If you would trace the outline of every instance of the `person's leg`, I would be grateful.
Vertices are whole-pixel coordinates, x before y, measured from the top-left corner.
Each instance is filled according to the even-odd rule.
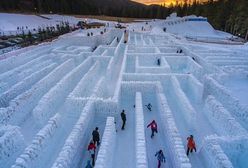
[[[161,162],[162,161],[158,160],[158,168],[162,167],[161,166]]]
[[[152,129],[151,139],[154,135],[154,129]]]
[[[91,154],[92,162],[92,166],[94,166],[94,161],[95,157],[94,154]]]
[[[187,151],[187,157],[189,154],[189,150],[190,150],[188,146]]]
[[[195,152],[196,152],[196,148],[194,147]]]
[[[157,130],[155,129],[153,129],[153,135],[155,135],[155,131],[157,134]]]
[[[124,127],[124,121],[122,119],[122,128],[121,128],[123,131]]]
[[[125,125],[126,121],[125,119],[123,122],[123,129],[125,129]]]
[[[96,139],[93,139],[93,142],[96,146],[96,141],[97,143]]]
[[[191,148],[190,150],[191,154],[193,152],[193,148]]]

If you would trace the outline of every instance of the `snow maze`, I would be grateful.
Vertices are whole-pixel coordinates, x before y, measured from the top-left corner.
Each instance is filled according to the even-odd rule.
[[[218,50],[208,51],[203,49],[193,50],[180,43],[172,36],[157,36],[130,32],[127,36],[120,31],[111,30],[103,35],[98,35],[90,37],[63,37],[54,42],[35,47],[28,51],[0,60],[0,167],[9,168],[42,168],[46,167],[57,168],[68,168],[85,167],[90,157],[86,147],[91,139],[91,132],[97,125],[101,136],[101,144],[97,151],[96,168],[151,168],[156,167],[157,161],[154,155],[159,149],[163,149],[167,162],[161,167],[186,168],[218,168],[247,167],[248,147],[248,108],[237,95],[233,94],[231,85],[227,82],[233,77],[229,69],[236,69],[239,73],[238,77],[246,90],[244,76],[247,72],[248,57],[229,53],[219,54]],[[186,138],[193,133],[195,137],[197,152],[186,156]],[[146,126],[154,119],[158,122],[158,132],[153,139],[150,138],[151,132]],[[126,112],[127,118],[126,128],[122,132],[120,113],[123,108]],[[148,111],[145,104],[152,103],[152,112]],[[161,60],[160,66],[157,65],[157,59]],[[128,37],[128,43],[123,42]],[[182,53],[176,52],[182,49]]]

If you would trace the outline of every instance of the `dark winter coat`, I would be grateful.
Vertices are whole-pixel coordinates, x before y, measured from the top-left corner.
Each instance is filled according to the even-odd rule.
[[[100,140],[100,136],[98,131],[96,130],[95,130],[92,132],[93,140],[98,141]]]
[[[162,151],[161,153],[159,152],[158,151],[155,155],[159,161],[164,162],[165,162],[165,157]]]
[[[126,115],[123,111],[121,114],[121,117],[124,122],[125,120],[126,122]]]

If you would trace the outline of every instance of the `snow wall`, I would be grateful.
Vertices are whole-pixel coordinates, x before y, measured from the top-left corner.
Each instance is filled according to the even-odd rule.
[[[71,45],[78,46],[88,46],[93,47],[98,46],[102,44],[109,44],[113,41],[115,37],[119,37],[120,40],[122,33],[122,31],[120,30],[111,29],[111,30],[107,32],[102,35],[91,36],[83,37],[69,37],[74,39],[73,40],[69,40],[67,39],[68,37],[63,38],[62,36],[57,42],[56,40],[55,45],[62,46],[67,46]]]
[[[96,161],[95,168],[110,168],[112,167],[112,163],[114,156],[114,152],[116,139],[116,135],[115,122],[113,117],[107,117],[107,120],[101,143],[101,145],[99,151],[97,155],[97,159]]]

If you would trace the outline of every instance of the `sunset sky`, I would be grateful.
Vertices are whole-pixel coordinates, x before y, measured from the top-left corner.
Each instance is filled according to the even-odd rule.
[[[184,2],[185,0],[132,0],[134,1],[148,5],[153,4],[166,4],[168,7],[171,3],[176,4],[177,1],[178,1],[178,3]],[[203,2],[208,0],[199,0],[197,1],[202,1]],[[192,2],[195,0],[188,0],[189,3],[189,1]]]

